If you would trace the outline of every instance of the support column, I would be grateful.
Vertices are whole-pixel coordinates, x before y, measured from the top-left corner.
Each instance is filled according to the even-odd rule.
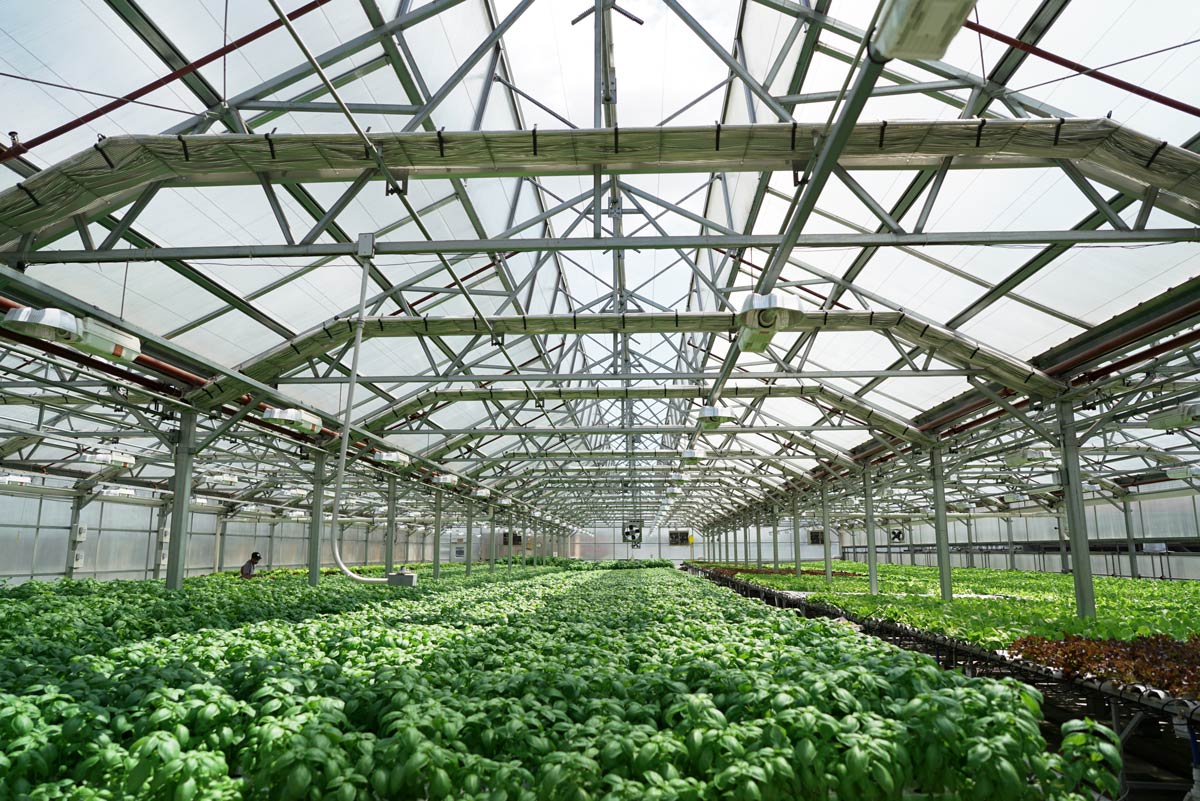
[[[77,558],[82,562],[82,556],[76,556],[81,554],[82,544],[80,522],[82,509],[86,504],[86,494],[78,494],[72,499],[68,537],[67,557],[64,574],[67,579],[75,579]]]
[[[743,522],[743,563],[746,568],[748,568],[750,564],[749,555],[749,530],[750,524],[748,516]]]
[[[317,451],[314,455],[312,502],[312,511],[310,516],[309,527],[308,558],[309,582],[310,586],[317,586],[320,579],[320,543],[323,524],[324,488],[326,454],[322,451]]]
[[[1009,517],[1005,519],[1006,527],[1006,532],[1008,551],[1007,569],[1011,571],[1016,570],[1015,557],[1015,546],[1013,534],[1013,519]]]
[[[193,464],[195,451],[196,413],[188,408],[179,412],[179,428],[174,437],[174,473],[171,480],[172,496],[172,509],[168,537],[168,557],[166,575],[166,585],[168,590],[178,590],[182,588],[187,554],[186,543],[189,527]]]
[[[1078,616],[1082,618],[1095,618],[1096,610],[1087,527],[1078,454],[1073,407],[1070,401],[1060,400],[1056,408],[1061,439],[1063,489],[1072,559],[1071,559]]]
[[[225,514],[218,514],[216,521],[215,532],[214,572],[223,572],[225,568],[226,558],[226,537],[228,518]]]
[[[755,523],[756,539],[756,568],[761,569],[763,565],[762,552],[762,526],[761,519],[756,519]]]
[[[793,551],[794,571],[796,576],[801,576],[801,551],[800,520],[798,510],[798,501],[797,497],[794,493],[791,500],[791,515],[793,535]]]
[[[511,571],[513,567],[514,557],[514,543],[516,535],[513,517],[511,510],[508,515],[507,554],[507,570]]]
[[[823,554],[826,580],[827,584],[832,584],[833,577],[832,566],[832,532],[830,526],[830,519],[828,503],[828,489],[827,482],[822,482],[820,490],[820,497],[823,533]]]
[[[489,539],[489,546],[488,550],[489,558],[489,573],[495,573],[496,551],[495,524],[495,507],[489,504],[488,511]]]
[[[167,528],[170,511],[169,502],[165,502],[157,508],[156,540],[153,557],[154,562],[151,576],[155,580],[161,579],[166,562],[166,556],[165,549],[168,541]]]
[[[472,562],[473,541],[474,533],[473,529],[474,507],[469,501],[467,507],[466,530],[465,557],[465,575],[469,576],[471,572]]]
[[[528,518],[522,522],[522,546],[520,551],[521,567],[525,569],[528,565],[527,557],[530,540],[531,527]]]
[[[1140,578],[1137,559],[1137,548],[1134,535],[1134,527],[1132,511],[1132,503],[1128,500],[1122,500],[1122,507],[1129,559],[1130,573],[1132,578]]]
[[[1056,516],[1058,544],[1060,559],[1060,573],[1067,574],[1071,572],[1067,541],[1067,531],[1068,525],[1066,519],[1065,509],[1060,507]],[[1065,488],[1066,484],[1066,479],[1060,470],[1058,474],[1060,484]]]
[[[974,521],[969,512],[965,520],[967,544],[967,567],[975,568],[974,545]]]
[[[865,533],[867,546],[867,560],[869,584],[869,593],[873,595],[878,594],[878,576],[876,532],[873,505],[871,472],[868,468],[863,470],[864,510]]]
[[[779,528],[778,511],[773,508],[772,513],[772,542],[773,570],[779,570]]]
[[[397,534],[397,517],[396,513],[397,495],[397,478],[390,474],[387,478],[387,505],[386,532],[384,544],[384,553],[385,575],[393,573],[395,569],[395,542]]]
[[[440,578],[441,560],[441,535],[443,520],[443,509],[444,499],[442,490],[439,489],[435,491],[435,512],[433,552],[433,564],[432,577],[435,581]]]
[[[948,527],[945,498],[943,461],[941,447],[933,447],[930,452],[931,470],[934,496],[933,501],[936,561],[938,567],[941,598],[944,601],[951,601],[952,595]]]

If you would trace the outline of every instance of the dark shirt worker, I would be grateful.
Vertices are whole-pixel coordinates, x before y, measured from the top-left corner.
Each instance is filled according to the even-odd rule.
[[[262,558],[260,552],[253,552],[250,558],[246,563],[242,565],[240,573],[240,578],[245,579],[251,579],[255,577],[255,568]]]

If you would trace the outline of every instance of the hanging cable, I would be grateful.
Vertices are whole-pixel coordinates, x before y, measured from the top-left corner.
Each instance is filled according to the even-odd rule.
[[[1194,39],[1145,53],[1085,70],[1081,72],[1075,72],[1056,78],[1037,83],[1018,89],[1005,90],[1005,94],[1022,93],[1032,89],[1064,81],[1076,77],[1085,76],[1098,70],[1102,70],[1132,62],[1175,50],[1198,43],[1200,43],[1200,39]]]
[[[84,89],[66,84],[38,79],[7,72],[0,71],[0,77],[27,82],[33,84],[68,90],[76,93],[100,97],[113,100],[123,100],[118,96],[96,91]],[[128,100],[129,103],[192,116],[197,113],[193,110],[189,110],[138,100]]]

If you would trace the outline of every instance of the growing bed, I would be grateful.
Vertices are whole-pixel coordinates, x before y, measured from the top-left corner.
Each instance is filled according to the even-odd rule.
[[[594,570],[549,568],[450,575],[417,588],[364,587],[333,576],[312,589],[297,575],[247,583],[225,576],[189,580],[182,593],[168,594],[156,583],[61,582],[0,592],[0,798],[339,799],[433,798],[510,799],[890,799],[913,798],[1080,799],[1095,786],[1113,790],[1120,757],[1109,732],[1089,722],[1070,723],[1060,753],[1050,754],[1039,731],[1039,697],[1019,682],[973,679],[938,669],[933,661],[828,621],[805,621],[674,570]]]

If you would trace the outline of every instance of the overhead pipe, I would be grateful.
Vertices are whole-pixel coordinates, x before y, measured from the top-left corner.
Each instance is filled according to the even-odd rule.
[[[1045,50],[1037,46],[1007,35],[968,19],[962,27],[1003,43],[1010,47],[1035,56],[1072,70],[1084,76],[1089,77],[1190,115],[1200,117],[1200,108],[1099,71]]]

